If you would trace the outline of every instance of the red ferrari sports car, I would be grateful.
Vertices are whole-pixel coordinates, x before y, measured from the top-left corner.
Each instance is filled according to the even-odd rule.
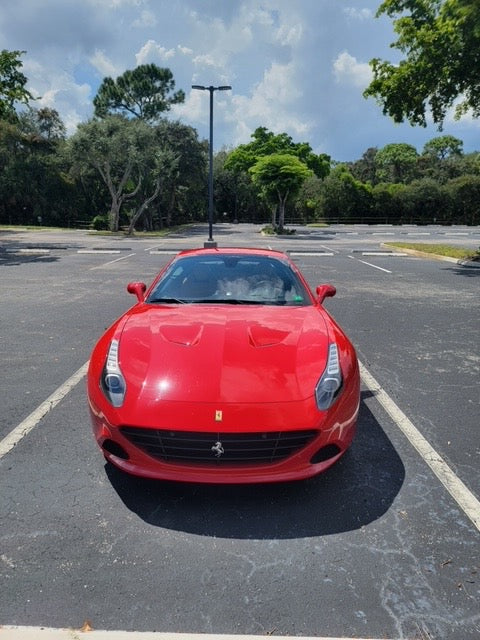
[[[162,270],[148,289],[142,282],[129,283],[128,291],[136,295],[138,302],[108,329],[93,349],[88,372],[88,398],[94,433],[106,459],[127,473],[155,479],[211,483],[247,483],[283,481],[306,478],[324,471],[339,459],[353,440],[359,405],[359,371],[355,351],[347,337],[322,305],[324,298],[335,294],[335,288],[326,284],[317,287],[315,296],[295,264],[282,252],[252,249],[200,249],[181,252]]]

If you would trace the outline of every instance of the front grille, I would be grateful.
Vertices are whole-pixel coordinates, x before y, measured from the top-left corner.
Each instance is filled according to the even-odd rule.
[[[283,460],[305,447],[317,434],[316,430],[244,433],[204,433],[151,429],[132,427],[122,427],[121,432],[131,443],[154,458],[173,463],[198,463],[204,465],[269,464]]]

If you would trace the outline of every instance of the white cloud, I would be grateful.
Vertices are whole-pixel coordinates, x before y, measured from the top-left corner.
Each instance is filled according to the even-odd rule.
[[[232,92],[215,92],[214,97],[214,116],[216,133],[223,121],[233,128],[229,141],[230,146],[249,141],[252,132],[259,126],[264,126],[275,132],[287,132],[295,138],[307,140],[311,125],[290,109],[303,95],[297,84],[297,72],[293,63],[281,64],[273,62],[264,72],[262,79],[253,87],[250,95],[235,94],[235,86]],[[208,92],[193,90],[187,94],[185,103],[172,107],[172,116],[187,120],[200,129],[202,135],[207,137],[209,112],[208,103]]]
[[[31,79],[29,90],[38,99],[31,104],[36,108],[48,107],[56,110],[60,114],[69,135],[74,133],[79,122],[86,120],[85,113],[91,110],[93,96],[90,85],[86,83],[76,83],[69,72],[49,69],[38,62],[27,61],[24,66],[24,70]]]
[[[147,10],[143,10],[138,18],[133,21],[133,26],[138,28],[153,27],[157,25],[157,20],[155,16],[151,11]]]
[[[276,37],[277,41],[283,44],[294,46],[300,42],[302,37],[303,32],[303,28],[301,24],[297,24],[293,26],[284,24],[277,30]]]
[[[245,3],[241,6],[239,20],[248,24],[256,24],[267,27],[272,27],[274,24],[272,13],[265,8],[256,6],[256,3],[253,4]]]
[[[207,99],[208,93],[206,92],[195,90],[190,90],[190,92],[186,94],[185,102],[183,104],[173,105],[171,111],[173,116],[178,119],[184,119],[197,125],[202,122],[206,122],[209,116]]]
[[[179,45],[177,45],[177,49],[183,54],[187,56],[191,56],[193,54],[193,50],[191,48]]]
[[[122,71],[118,71],[115,66],[107,56],[104,51],[96,49],[94,55],[89,58],[90,64],[98,71],[101,76],[106,77],[104,76],[116,77],[122,73]]]
[[[372,77],[372,72],[368,63],[359,63],[355,57],[345,51],[337,56],[333,63],[333,70],[335,77],[338,82],[362,88],[367,86],[370,82]]]
[[[210,67],[214,68],[215,67],[222,68],[225,64],[223,60],[218,60],[214,55],[210,54],[201,54],[203,55],[194,56],[192,60],[193,64],[197,67]]]
[[[148,62],[163,61],[169,60],[175,56],[175,49],[173,48],[168,49],[158,44],[153,40],[148,40],[141,48],[139,52],[135,56],[137,65],[144,64]]]
[[[360,9],[352,7],[347,7],[342,10],[347,17],[348,18],[354,20],[358,20],[362,21],[369,20],[373,17],[373,13],[371,9],[365,8]]]
[[[274,62],[270,66],[264,73],[262,82],[258,84],[255,93],[274,104],[285,105],[295,101],[301,94],[295,83],[295,69],[293,64],[289,63],[284,65]]]
[[[295,109],[291,110],[291,105],[296,103],[302,95],[296,81],[297,76],[295,66],[291,63],[284,65],[272,63],[269,69],[265,71],[262,79],[254,88],[251,96],[234,95],[232,99],[233,110],[225,115],[225,119],[235,123],[235,138],[234,143],[245,142],[253,130],[259,126],[264,126],[276,132],[285,132],[305,138],[311,125],[296,114]]]
[[[116,9],[124,6],[128,7],[129,6],[135,6],[133,7],[139,6],[143,4],[143,0],[87,0],[92,5],[97,6],[103,8],[112,8]]]

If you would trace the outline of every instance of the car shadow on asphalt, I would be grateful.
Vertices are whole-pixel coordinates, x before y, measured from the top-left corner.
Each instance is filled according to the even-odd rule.
[[[5,267],[18,266],[25,264],[34,262],[37,263],[49,263],[58,262],[59,258],[55,256],[32,254],[28,253],[24,254],[20,253],[3,251],[0,248],[0,267],[5,266]]]
[[[475,262],[475,266],[461,265],[457,267],[448,267],[442,270],[451,272],[455,275],[459,275],[465,277],[480,277],[480,263],[476,264]]]
[[[35,242],[25,241],[14,239],[12,240],[1,237],[0,240],[0,266],[19,266],[24,264],[33,262],[38,263],[46,263],[59,262],[59,255],[52,255],[49,253],[78,247],[69,243]]]
[[[129,476],[107,462],[105,471],[113,487],[128,509],[153,526],[205,536],[242,539],[287,539],[334,534],[358,529],[379,518],[390,508],[404,481],[405,470],[402,462],[394,447],[367,406],[361,402],[357,434],[350,449],[336,465],[323,474],[305,481],[256,485],[208,485],[154,481]]]

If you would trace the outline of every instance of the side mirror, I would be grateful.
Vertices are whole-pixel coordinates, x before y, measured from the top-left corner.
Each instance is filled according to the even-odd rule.
[[[334,286],[327,284],[317,286],[316,291],[318,299],[318,303],[321,305],[326,297],[331,297],[335,296],[336,292],[336,288]]]
[[[146,287],[145,283],[141,282],[132,282],[127,285],[127,291],[132,294],[136,295],[138,302],[144,302],[144,296],[146,291]]]

